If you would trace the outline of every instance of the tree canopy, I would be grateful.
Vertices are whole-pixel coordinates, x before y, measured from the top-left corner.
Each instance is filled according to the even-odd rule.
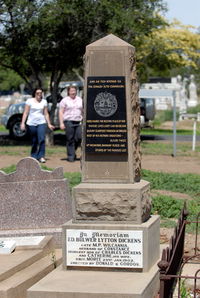
[[[199,64],[199,34],[192,32],[189,28],[178,23],[168,24],[161,16],[161,12],[165,11],[166,7],[163,0],[57,0],[0,0],[0,66],[15,71],[24,80],[30,91],[36,86],[44,87],[46,77],[50,78],[50,89],[55,107],[59,83],[63,75],[81,67],[83,63],[83,57],[86,45],[110,33],[115,34],[136,47],[137,53],[138,73],[141,81],[147,80],[149,75],[170,75],[174,69],[180,70],[197,69]]]
[[[182,24],[178,21],[175,21],[170,24],[162,28],[155,30],[148,36],[143,39],[143,43],[140,48],[141,50],[138,54],[138,59],[143,66],[146,70],[147,76],[154,74],[164,76],[169,76],[173,73],[175,75],[182,73],[180,72],[191,73],[195,73],[199,69],[200,55],[200,35],[192,31],[192,26],[186,26]]]
[[[143,36],[147,36],[153,29],[158,28],[163,24],[163,21],[157,13],[164,8],[162,0],[73,0],[69,1],[63,0],[46,0],[42,1],[36,0],[0,0],[0,64],[4,67],[12,69],[20,75],[31,89],[36,85],[43,86],[45,75],[49,75],[51,79],[51,92],[56,93],[57,86],[63,74],[74,68],[81,66],[86,45],[95,40],[102,37],[107,34],[112,32],[137,47],[140,43]]]

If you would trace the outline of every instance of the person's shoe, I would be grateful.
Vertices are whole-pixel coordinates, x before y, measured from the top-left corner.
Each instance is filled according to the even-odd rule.
[[[68,158],[67,157],[67,161],[70,162],[74,162],[76,160]]]
[[[39,160],[40,163],[45,163],[46,161],[42,156]]]

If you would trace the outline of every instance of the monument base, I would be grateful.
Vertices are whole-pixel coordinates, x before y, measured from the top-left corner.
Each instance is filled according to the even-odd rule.
[[[63,225],[63,268],[89,270],[110,270],[114,271],[119,270],[123,270],[146,272],[158,261],[160,253],[160,217],[157,215],[152,215],[149,220],[141,224],[105,223],[73,223],[72,220]],[[131,262],[134,257],[138,260],[138,254],[140,261],[138,266],[134,266],[134,262],[136,263],[139,261],[133,261],[133,266],[125,266]],[[134,238],[138,238],[137,234],[141,234],[140,243],[141,245],[138,249],[136,241],[132,242]],[[95,233],[95,239],[88,236]],[[134,248],[132,252],[130,245]],[[79,237],[78,234],[83,236]]]
[[[83,222],[90,221],[95,222],[119,222],[139,224],[148,220],[150,216],[151,212],[150,183],[142,179],[140,182],[134,183],[128,183],[124,184],[116,183],[81,183],[73,188],[73,222]]]
[[[124,272],[110,272],[88,271],[84,271],[62,270],[61,266],[49,274],[32,287],[27,292],[27,298],[72,298],[70,297],[82,298],[151,298],[155,297],[159,288],[159,273],[157,263],[147,273]]]

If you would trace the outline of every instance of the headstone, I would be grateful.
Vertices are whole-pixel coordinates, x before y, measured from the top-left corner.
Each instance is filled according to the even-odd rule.
[[[195,82],[195,78],[194,75],[191,75],[190,78],[189,90],[189,94],[188,107],[193,107],[197,106],[198,102],[197,89]]]
[[[108,270],[117,270],[138,272],[138,274],[147,274],[151,281],[146,285],[141,276],[133,282],[141,283],[143,293],[136,297],[150,298],[157,292],[158,280],[158,269],[152,271],[159,258],[159,216],[151,216],[150,183],[141,179],[140,174],[141,169],[140,140],[140,111],[136,73],[135,49],[131,45],[111,34],[87,46],[85,58],[85,87],[83,133],[82,183],[73,189],[73,219],[63,226],[63,269]],[[124,279],[122,271],[120,278]]]
[[[184,78],[181,85],[180,94],[180,99],[179,116],[179,120],[183,120],[183,115],[187,113],[188,97],[187,98],[186,84],[187,80],[188,79]]]
[[[60,229],[61,225],[71,218],[71,203],[68,185],[66,180],[64,177],[62,168],[58,168],[53,171],[42,170],[38,161],[30,157],[22,159],[18,163],[15,172],[8,174],[0,171],[0,233],[1,237],[19,236],[28,235],[36,236],[35,233],[37,232],[41,235],[49,234],[48,230],[51,229],[51,233],[53,229]]]

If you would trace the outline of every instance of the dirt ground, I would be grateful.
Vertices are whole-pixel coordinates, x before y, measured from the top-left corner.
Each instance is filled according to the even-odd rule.
[[[175,157],[164,155],[142,155],[142,168],[145,169],[159,172],[178,173],[189,173],[200,174],[200,159],[196,157],[179,156]],[[81,170],[80,165],[80,159],[72,163],[68,162],[65,155],[58,153],[60,154],[55,154],[51,156],[46,156],[47,161],[45,166],[52,168],[63,167],[64,172],[78,172]],[[20,159],[27,156],[16,155],[14,156],[8,155],[1,155],[0,162],[0,168],[8,167],[13,164],[17,164]]]

